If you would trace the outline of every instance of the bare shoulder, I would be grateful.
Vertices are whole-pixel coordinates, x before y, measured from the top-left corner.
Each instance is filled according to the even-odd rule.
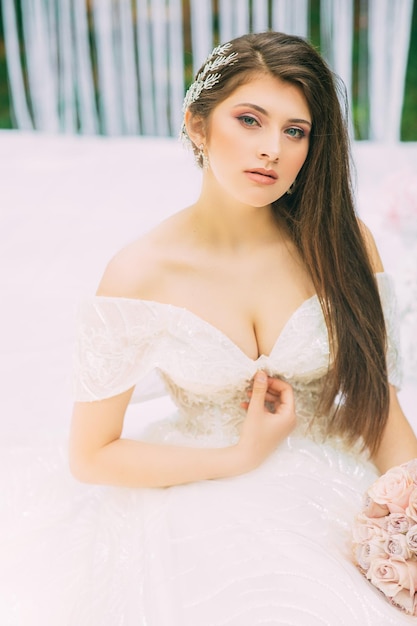
[[[97,291],[97,295],[102,296],[134,298],[147,298],[152,296],[156,284],[160,283],[165,279],[167,260],[169,251],[179,234],[181,220],[178,214],[167,219],[155,228],[120,250],[109,262],[104,272]]]
[[[384,267],[373,235],[369,228],[362,220],[358,219],[359,226],[371,263],[374,272],[376,273],[384,271]]]
[[[131,243],[119,251],[109,262],[100,281],[97,291],[97,295],[101,296],[120,297],[137,297],[137,291],[138,287],[141,282],[141,276],[143,268],[148,267],[152,264],[151,257],[151,251],[145,236]]]

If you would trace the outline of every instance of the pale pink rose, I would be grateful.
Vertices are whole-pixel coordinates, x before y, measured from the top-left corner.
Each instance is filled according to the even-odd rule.
[[[383,543],[388,537],[385,527],[387,518],[369,518],[363,512],[356,517],[352,532],[354,541],[358,543],[367,542],[371,541],[375,537],[379,537]]]
[[[396,467],[389,470],[384,474],[378,478],[367,492],[374,502],[383,505],[387,505],[391,513],[403,513],[408,505],[409,496],[414,487],[413,480],[405,467]]]
[[[417,488],[414,488],[409,497],[409,501],[408,506],[406,509],[406,514],[415,522],[417,522]]]
[[[412,551],[416,554],[417,554],[417,524],[416,524],[412,526],[411,527],[406,534],[406,538],[408,545]]]
[[[409,529],[411,525],[410,521],[406,515],[399,513],[393,513],[385,518],[386,522],[386,528],[389,533],[406,533]]]
[[[412,558],[413,554],[408,544],[406,536],[399,533],[390,535],[388,539],[384,544],[385,552],[389,555],[395,557],[400,557],[404,559]]]
[[[366,575],[373,585],[382,591],[387,597],[391,598],[395,596],[403,589],[409,590],[409,594],[415,594],[417,583],[417,561],[407,561],[398,557],[393,557],[386,559],[377,557],[371,563]]]
[[[390,512],[388,506],[384,504],[379,504],[374,502],[370,497],[367,505],[363,512],[370,518],[380,519],[384,519]]]
[[[372,541],[374,542],[369,542],[357,544],[354,549],[354,557],[355,561],[360,568],[366,572],[369,568],[372,561],[376,558],[387,559],[389,555],[386,552],[385,548],[386,542],[380,541]]]
[[[391,603],[402,610],[411,615],[415,615],[416,605],[416,599],[414,594],[410,594],[409,591],[404,589],[398,592],[395,596],[391,598]]]
[[[405,467],[410,475],[413,481],[415,486],[417,486],[417,459],[414,459],[402,465],[402,467]]]

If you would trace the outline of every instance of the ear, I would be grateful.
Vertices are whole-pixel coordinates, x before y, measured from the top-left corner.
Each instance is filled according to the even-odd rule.
[[[192,114],[189,109],[187,109],[184,116],[184,121],[188,136],[195,147],[198,147],[206,142],[206,128],[205,121],[202,117]]]

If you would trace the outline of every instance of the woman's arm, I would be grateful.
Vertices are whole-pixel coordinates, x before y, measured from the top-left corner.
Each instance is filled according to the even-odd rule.
[[[276,379],[269,379],[260,371],[255,378],[246,418],[238,444],[222,448],[197,448],[155,444],[121,438],[124,417],[133,389],[108,399],[89,403],[76,403],[73,412],[70,441],[70,467],[74,476],[83,482],[134,487],[164,487],[202,480],[229,477],[244,473],[258,466],[290,432],[295,424],[294,400],[292,390],[288,384]],[[273,413],[265,408],[265,396],[273,406]]]
[[[390,403],[388,420],[383,435],[382,440],[377,452],[373,457],[373,461],[382,474],[392,467],[408,461],[413,458],[417,458],[417,439],[399,404],[395,388],[390,385]],[[370,231],[363,222],[359,221],[359,224],[368,252],[374,272],[383,272],[384,268],[374,239]]]
[[[388,419],[379,448],[377,452],[372,459],[379,471],[383,474],[391,468],[407,462],[412,459],[417,458],[417,439],[399,404],[396,392],[394,387],[390,386],[390,406]],[[365,513],[370,517],[382,517],[388,514],[389,510],[385,504],[377,504],[371,500]]]
[[[375,464],[381,473],[385,472],[390,468],[408,461],[417,457],[417,438],[405,416],[398,401],[396,392],[394,387],[390,386],[390,406],[388,419],[379,448],[373,459]]]

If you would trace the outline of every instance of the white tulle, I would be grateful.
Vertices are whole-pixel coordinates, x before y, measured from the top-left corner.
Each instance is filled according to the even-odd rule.
[[[257,470],[236,478],[208,481],[164,489],[135,489],[79,485],[68,474],[65,451],[57,449],[19,450],[20,459],[10,459],[11,467],[20,467],[19,483],[21,492],[22,476],[27,493],[24,512],[16,523],[12,474],[7,479],[9,531],[2,548],[0,597],[7,626],[331,626],[384,626],[417,623],[391,606],[357,571],[351,561],[351,522],[361,506],[362,494],[376,477],[375,467],[356,449],[349,449],[340,439],[325,439],[326,415],[312,420],[330,360],[326,329],[319,302],[314,296],[299,307],[285,326],[270,355],[251,360],[223,333],[183,308],[152,302],[116,298],[92,298],[81,309],[76,358],[75,392],[77,400],[90,401],[127,390],[156,367],[179,410],[174,414],[152,424],[142,436],[157,442],[219,447],[235,440],[245,412],[238,406],[255,371],[260,368],[290,380],[296,390],[298,425],[296,430]],[[388,359],[391,383],[400,384],[398,346],[395,337],[395,308],[391,284],[387,274],[377,275],[389,333]]]

